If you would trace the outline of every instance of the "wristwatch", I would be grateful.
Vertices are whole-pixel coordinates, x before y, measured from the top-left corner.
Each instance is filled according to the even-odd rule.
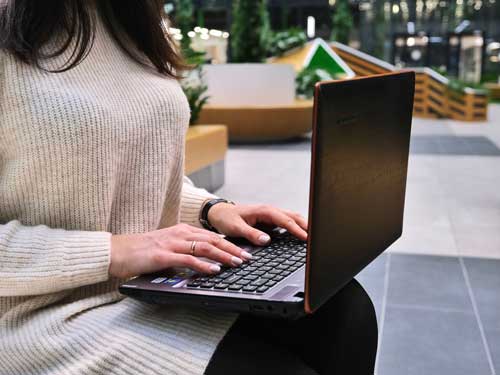
[[[210,208],[219,203],[224,203],[235,204],[234,202],[226,199],[220,198],[216,198],[214,199],[210,199],[205,201],[202,206],[200,213],[199,220],[203,227],[206,229],[219,233],[217,229],[212,226],[209,222],[208,217],[208,212]]]

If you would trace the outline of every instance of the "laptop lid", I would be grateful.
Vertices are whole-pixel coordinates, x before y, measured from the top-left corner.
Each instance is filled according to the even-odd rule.
[[[411,128],[415,76],[414,72],[400,72],[317,84],[315,91],[309,210],[309,231],[305,286],[305,311],[311,314],[397,239],[401,237]]]

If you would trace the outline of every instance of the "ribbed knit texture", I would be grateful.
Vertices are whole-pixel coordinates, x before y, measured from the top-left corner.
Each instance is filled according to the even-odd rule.
[[[195,187],[183,175],[185,134],[188,126],[189,108],[186,99],[176,80],[166,78],[133,61],[116,44],[102,24],[98,22],[96,39],[88,57],[75,68],[63,73],[48,73],[20,62],[4,51],[0,51],[0,375],[54,374],[202,374],[217,345],[235,318],[234,314],[207,312],[185,308],[147,305],[121,296],[117,291],[120,280],[108,278],[111,234],[144,232],[174,225],[180,221],[199,226],[198,217],[202,201],[215,196]],[[59,67],[68,55],[45,62],[47,68]]]

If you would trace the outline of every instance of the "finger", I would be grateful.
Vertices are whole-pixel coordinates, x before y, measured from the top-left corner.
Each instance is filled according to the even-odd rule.
[[[233,234],[231,235],[243,237],[255,244],[260,246],[268,244],[270,240],[270,236],[266,233],[262,231],[251,226],[240,217],[235,220]]]
[[[266,222],[272,223],[285,229],[291,233],[291,234],[300,239],[305,240],[307,239],[307,232],[298,225],[293,218],[287,215],[283,212],[275,208],[270,208],[263,211],[259,216],[259,220],[262,220]]]
[[[307,231],[308,227],[308,223],[306,219],[300,214],[289,210],[282,209],[283,212],[294,219],[297,224],[303,229]]]
[[[193,233],[191,236],[185,238],[187,241],[191,241],[195,240],[201,242],[207,242],[223,251],[228,253],[234,256],[239,258],[244,261],[252,258],[251,254],[232,243],[227,240],[216,234],[211,232],[210,234]]]
[[[196,241],[194,249],[194,252],[192,248],[193,241],[177,241],[172,244],[173,252],[190,255],[197,257],[204,257],[226,265],[234,267],[242,264],[243,260],[239,258],[221,250],[207,242],[201,242]]]
[[[203,257],[231,266],[235,267],[239,266],[243,263],[242,259],[229,253],[222,250],[207,242],[200,242],[196,244],[195,256],[199,257]]]
[[[218,265],[205,261],[193,256],[185,254],[169,253],[166,261],[170,267],[186,267],[201,273],[208,274],[214,274],[219,273],[221,269]]]

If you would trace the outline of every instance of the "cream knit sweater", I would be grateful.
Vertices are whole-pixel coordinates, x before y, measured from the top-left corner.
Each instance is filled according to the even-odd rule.
[[[122,296],[116,291],[120,281],[108,276],[111,234],[145,232],[183,222],[199,226],[197,219],[202,201],[214,195],[195,187],[183,176],[184,142],[190,113],[186,98],[176,81],[162,76],[130,59],[116,44],[99,21],[96,39],[89,56],[77,67],[64,73],[48,73],[20,62],[4,51],[0,51],[0,375],[54,374],[202,374],[217,345],[235,318],[234,314],[211,313],[184,308],[147,305]],[[58,67],[68,55],[45,63],[48,68]]]

